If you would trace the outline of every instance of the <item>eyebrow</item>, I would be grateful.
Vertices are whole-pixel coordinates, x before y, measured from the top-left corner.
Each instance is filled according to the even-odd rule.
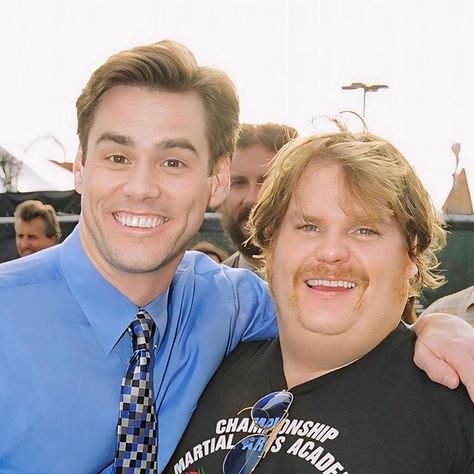
[[[388,223],[388,219],[369,215],[359,215],[355,214],[348,217],[351,223],[350,225],[384,225]],[[292,213],[293,217],[297,219],[301,219],[305,222],[320,222],[325,220],[324,218],[313,215],[306,214],[301,212]]]
[[[105,132],[96,140],[96,145],[105,142],[113,142],[117,144],[131,147],[135,147],[135,142],[131,137],[124,135],[117,134],[110,132]]]
[[[197,155],[198,153],[195,146],[187,139],[183,138],[168,138],[160,141],[155,144],[155,148],[160,149],[167,150],[175,148],[179,148],[191,151],[192,152]],[[133,148],[135,147],[135,142],[130,136],[122,135],[110,132],[103,132],[95,143],[98,144],[109,141],[117,144],[127,146]]]
[[[192,152],[197,155],[198,153],[195,147],[188,139],[182,138],[176,138],[174,139],[164,139],[159,142],[155,145],[157,148],[166,149],[181,148]]]
[[[240,174],[232,175],[232,173],[230,177],[233,181],[233,179],[241,179],[248,180],[248,178],[244,175]]]

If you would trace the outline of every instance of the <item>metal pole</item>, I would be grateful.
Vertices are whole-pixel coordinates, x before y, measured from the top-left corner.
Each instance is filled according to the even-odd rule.
[[[364,89],[363,96],[363,110],[362,117],[365,119],[366,100],[366,95],[367,91],[364,87],[363,91]]]

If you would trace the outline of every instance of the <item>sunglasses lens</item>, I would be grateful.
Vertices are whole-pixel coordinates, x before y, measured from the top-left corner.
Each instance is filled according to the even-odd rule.
[[[252,409],[252,417],[255,423],[261,428],[267,430],[273,428],[278,422],[282,416],[286,414],[293,400],[293,396],[290,392],[284,391],[279,392],[274,392],[269,394],[257,401]]]
[[[263,450],[267,439],[267,435],[250,435],[241,440],[229,451],[224,460],[223,465],[223,474],[250,474],[255,468],[263,454]]]

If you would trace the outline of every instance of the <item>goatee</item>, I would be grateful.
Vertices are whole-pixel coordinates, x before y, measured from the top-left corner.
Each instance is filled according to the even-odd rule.
[[[245,207],[240,212],[237,220],[227,215],[222,214],[222,225],[226,234],[241,253],[248,258],[252,258],[256,255],[260,255],[260,249],[250,242],[246,242],[248,238],[248,233],[244,234],[241,227],[242,224],[247,222],[252,207]]]

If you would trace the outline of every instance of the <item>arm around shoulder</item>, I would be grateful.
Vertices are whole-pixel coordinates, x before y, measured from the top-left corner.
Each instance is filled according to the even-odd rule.
[[[415,348],[414,361],[419,368],[425,371],[432,380],[453,389],[457,387],[460,381],[465,385],[474,403],[474,328],[461,319],[445,313],[435,313],[419,318],[412,328],[418,336]]]

